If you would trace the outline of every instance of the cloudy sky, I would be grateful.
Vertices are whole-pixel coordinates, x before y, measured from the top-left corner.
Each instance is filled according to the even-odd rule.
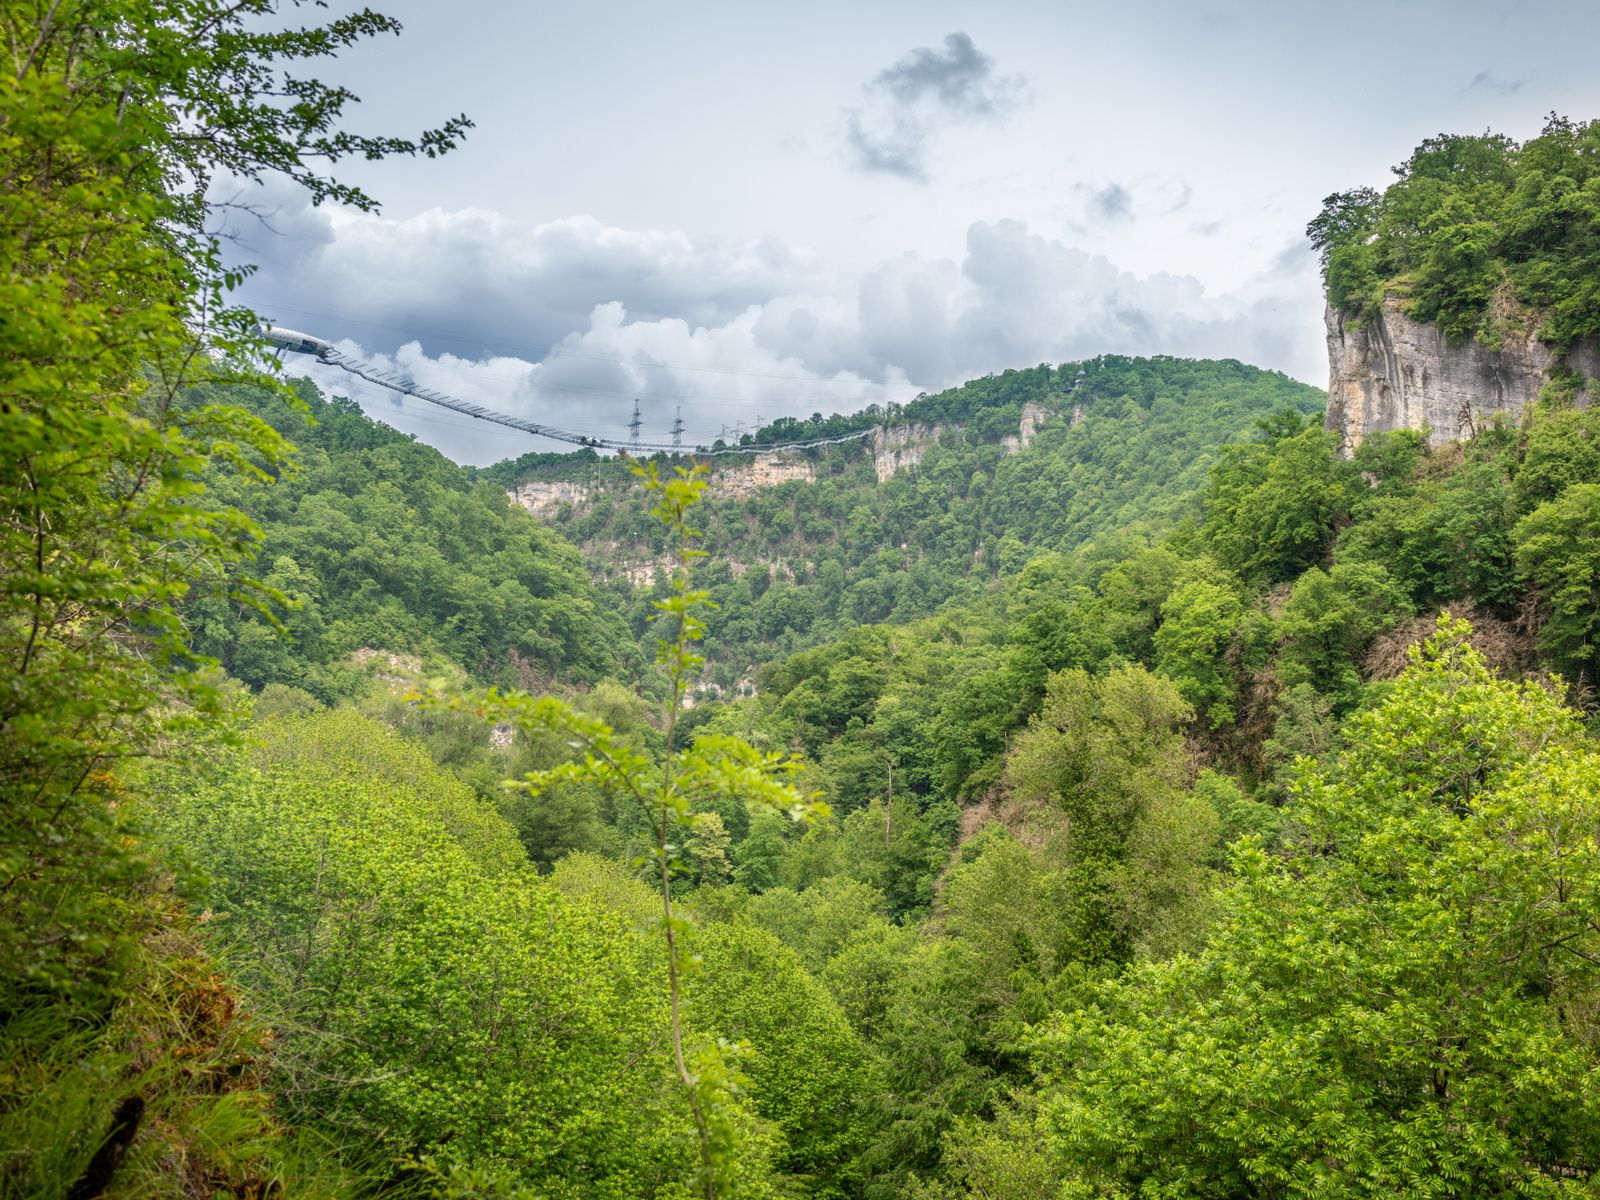
[[[361,94],[359,125],[403,134],[464,110],[477,124],[462,149],[443,159],[353,165],[343,173],[383,201],[380,215],[310,207],[284,190],[243,197],[273,215],[238,227],[239,255],[261,265],[244,297],[277,323],[325,337],[439,390],[552,425],[618,437],[639,398],[647,437],[663,437],[680,408],[690,442],[779,414],[848,411],[874,401],[902,400],[996,370],[1115,353],[1234,357],[1321,385],[1327,380],[1319,285],[1303,229],[1330,191],[1383,183],[1419,140],[1437,132],[1536,134],[1547,112],[1600,117],[1600,5],[1593,0],[1340,0],[1186,0],[813,3],[518,3],[513,0],[388,0],[407,31],[344,56],[327,74]],[[481,463],[557,445],[450,414],[316,367],[315,378],[463,462]]]

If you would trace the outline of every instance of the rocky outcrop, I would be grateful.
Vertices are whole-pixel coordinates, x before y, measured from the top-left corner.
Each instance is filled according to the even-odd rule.
[[[748,499],[762,490],[790,482],[815,483],[817,470],[811,460],[786,453],[762,453],[731,463],[721,459],[707,481],[706,495],[718,499]],[[947,429],[943,424],[912,423],[875,428],[869,437],[876,481],[882,484],[898,472],[916,466]],[[509,490],[511,498],[536,516],[554,515],[564,503],[578,510],[591,502],[594,490],[589,483],[529,481]],[[1030,401],[1022,406],[1017,434],[1001,439],[1010,454],[1027,448],[1051,413],[1043,404]],[[644,587],[654,579],[642,566],[639,572]],[[1081,418],[1081,406],[1074,406],[1074,423]]]
[[[686,691],[682,703],[685,708],[692,708],[709,700],[716,701],[753,697],[758,694],[754,668],[752,667],[741,677],[727,688],[715,682],[707,680],[698,681]]]
[[[540,516],[553,513],[563,504],[570,504],[575,508],[581,507],[588,502],[592,490],[588,484],[579,482],[552,482],[530,481],[509,490],[511,499],[525,508],[533,515]]]
[[[815,482],[815,469],[809,461],[778,454],[758,454],[749,459],[716,470],[708,480],[707,493],[711,497],[745,499],[765,488],[792,481]],[[590,483],[571,481],[535,481],[523,483],[509,490],[510,498],[536,516],[552,516],[564,505],[571,505],[575,510],[588,506],[595,491]]]
[[[633,587],[650,588],[660,579],[670,579],[676,568],[676,560],[670,556],[642,559],[631,557],[615,541],[585,546],[585,557],[593,564],[605,564],[599,568],[607,578],[625,578]],[[764,567],[773,579],[796,580],[795,566],[775,558],[757,559],[753,564],[729,558],[724,559],[734,579],[743,577],[753,565]],[[810,570],[813,564],[805,563],[804,568]]]
[[[774,453],[754,455],[749,461],[715,471],[708,482],[707,494],[714,497],[744,499],[765,488],[796,481],[811,483],[817,478],[811,461]]]
[[[1451,345],[1435,325],[1413,320],[1402,311],[1398,298],[1387,297],[1377,318],[1364,323],[1329,306],[1326,316],[1330,371],[1326,426],[1343,434],[1347,454],[1369,433],[1428,427],[1433,445],[1467,439],[1499,418],[1515,423],[1549,379],[1551,368],[1563,364],[1591,382],[1578,403],[1585,403],[1595,395],[1600,374],[1600,345],[1582,342],[1563,358],[1533,333],[1507,333],[1498,352],[1471,340]]]
[[[928,449],[937,442],[946,427],[940,424],[928,425],[920,423],[880,426],[874,430],[870,438],[876,478],[879,483],[883,483],[899,471],[917,465]]]
[[[881,484],[900,471],[917,466],[928,450],[937,443],[947,427],[942,424],[911,423],[876,428],[872,433],[871,444],[876,479]],[[1038,402],[1028,401],[1022,407],[1017,434],[1004,436],[1002,443],[1008,453],[1017,453],[1029,446],[1043,423],[1050,417],[1050,410]]]
[[[1035,436],[1039,427],[1048,418],[1049,410],[1037,402],[1029,401],[1024,403],[1020,416],[1018,435],[1009,435],[1002,439],[1002,443],[1009,453],[1016,453],[1028,447]]]
[[[640,588],[652,588],[658,577],[666,578],[671,576],[675,565],[671,559],[637,561],[615,563],[614,573],[626,578],[633,587]]]

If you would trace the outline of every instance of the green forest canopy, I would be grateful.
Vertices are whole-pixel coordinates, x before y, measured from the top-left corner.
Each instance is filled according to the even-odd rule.
[[[1541,134],[1521,144],[1500,134],[1442,135],[1425,140],[1394,172],[1398,179],[1382,192],[1365,187],[1330,196],[1307,232],[1321,255],[1329,303],[1361,318],[1375,317],[1386,294],[1396,292],[1416,319],[1436,322],[1451,339],[1475,337],[1494,350],[1508,332],[1534,332],[1564,352],[1578,339],[1600,336],[1600,121],[1576,122],[1552,115]]]
[[[611,605],[601,599],[575,549],[508,500],[504,490],[474,477],[432,448],[369,419],[348,399],[324,399],[307,380],[295,384],[296,407],[272,391],[239,387],[208,396],[257,414],[297,448],[296,462],[267,488],[217,472],[211,480],[213,495],[248,510],[261,532],[254,570],[291,603],[286,610],[262,612],[240,596],[197,600],[188,613],[195,648],[256,689],[271,682],[298,687],[328,701],[358,689],[362,674],[350,667],[350,655],[365,648],[443,658],[485,681],[516,682],[556,678],[589,681],[638,663],[639,654]]]

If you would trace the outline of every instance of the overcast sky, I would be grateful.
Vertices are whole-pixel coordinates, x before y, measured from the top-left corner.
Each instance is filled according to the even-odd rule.
[[[664,436],[680,406],[690,442],[757,418],[852,410],[872,401],[903,400],[989,372],[1111,352],[1236,358],[1325,385],[1320,287],[1303,228],[1330,191],[1382,185],[1420,139],[1438,132],[1536,134],[1551,110],[1582,120],[1600,116],[1600,6],[1595,0],[1299,2],[943,3],[517,3],[510,0],[389,0],[406,33],[347,54],[325,73],[363,96],[356,122],[370,131],[408,133],[464,110],[477,124],[462,148],[444,159],[356,164],[343,173],[383,201],[379,216],[308,206],[287,191],[247,197],[272,210],[271,227],[241,226],[242,256],[261,264],[244,297],[275,322],[328,338],[450,394],[559,426],[618,437],[640,398],[647,438]],[[459,417],[316,368],[317,379],[463,462],[485,463],[555,444]]]

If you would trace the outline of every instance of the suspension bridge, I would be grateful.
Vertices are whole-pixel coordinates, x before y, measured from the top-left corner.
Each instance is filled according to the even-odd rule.
[[[638,454],[666,453],[705,456],[742,455],[801,450],[850,442],[870,437],[872,428],[833,437],[802,441],[731,446],[682,446],[682,417],[675,421],[671,444],[639,440],[638,431],[641,424],[637,402],[629,427],[633,435],[624,440],[569,430],[507,414],[421,386],[403,373],[386,371],[365,360],[341,351],[324,339],[282,327],[263,325],[260,332],[267,344],[277,351],[307,355],[376,385],[444,409],[527,433],[587,448],[617,450]]]

